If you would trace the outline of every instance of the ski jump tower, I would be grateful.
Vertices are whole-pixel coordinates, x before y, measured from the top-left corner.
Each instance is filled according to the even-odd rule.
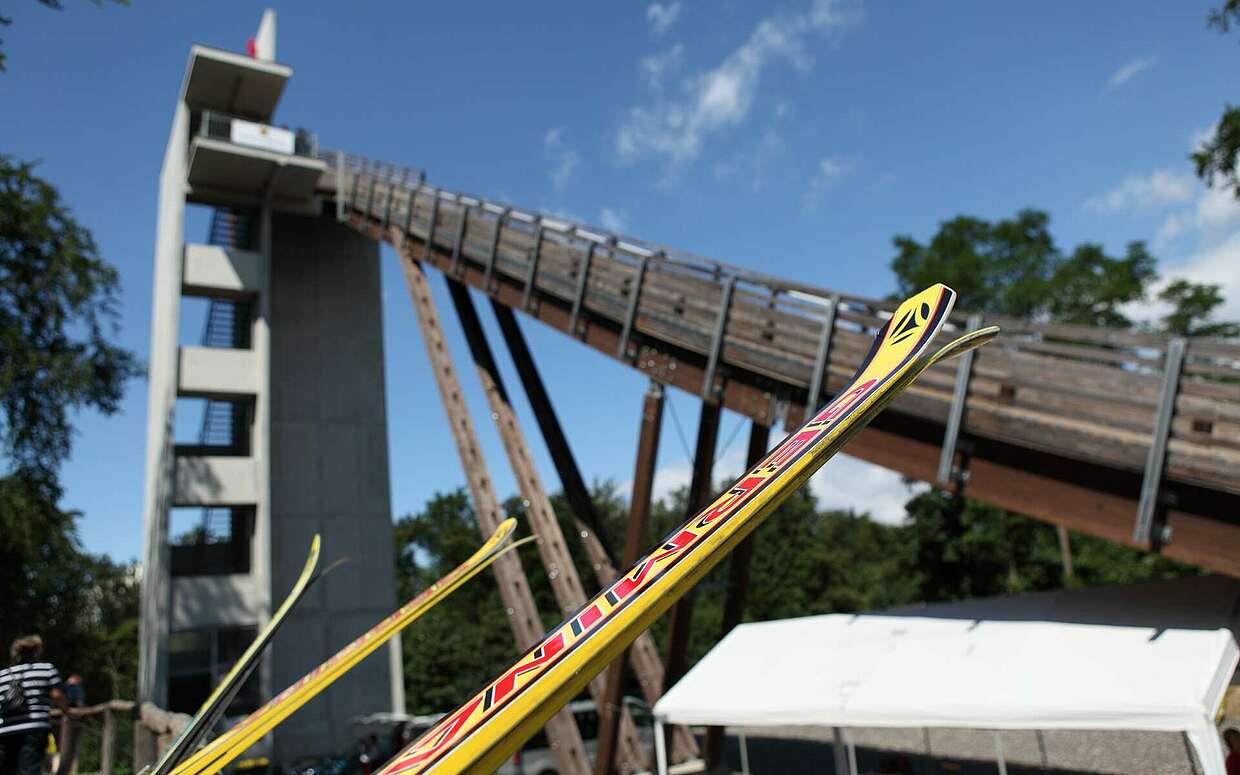
[[[343,556],[353,559],[313,588],[277,637],[271,653],[231,710],[244,713],[309,670],[395,608],[377,243],[322,214],[314,188],[324,170],[313,136],[269,125],[292,69],[275,61],[275,15],[267,10],[248,56],[195,45],[190,51],[160,176],[150,360],[139,698],[176,711],[193,711],[291,587],[315,532],[323,535],[326,561]],[[373,656],[275,732],[269,752],[280,760],[343,749],[351,716],[404,707],[399,638],[389,650]],[[213,207],[207,244],[186,241],[186,205]],[[208,308],[202,341],[181,334],[182,302],[189,297]],[[177,411],[204,420],[194,439],[177,432]]]

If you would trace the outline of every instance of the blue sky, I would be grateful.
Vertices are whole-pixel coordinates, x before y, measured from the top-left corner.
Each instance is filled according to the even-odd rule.
[[[962,212],[997,219],[1029,205],[1047,210],[1062,247],[1090,239],[1118,252],[1129,239],[1149,240],[1164,272],[1226,285],[1231,316],[1240,315],[1240,207],[1195,181],[1185,155],[1235,93],[1240,38],[1206,30],[1207,3],[959,3],[943,6],[793,0],[769,4],[675,0],[660,4],[468,4],[278,3],[278,58],[295,69],[276,121],[313,128],[325,146],[426,169],[433,183],[568,215],[707,256],[850,292],[877,295],[891,292],[891,236],[901,232],[925,240],[941,221]],[[124,296],[121,342],[146,356],[157,174],[188,49],[194,41],[242,51],[263,6],[236,2],[94,5],[71,1],[62,13],[26,1],[7,8],[15,23],[2,33],[10,72],[0,77],[0,151],[36,160],[121,272]],[[399,274],[385,249],[384,308],[394,514],[418,508],[433,491],[463,485],[446,427]],[[118,416],[81,415],[74,454],[64,471],[67,505],[86,512],[80,528],[87,548],[125,558],[139,555],[146,385],[134,381]],[[551,332],[525,326],[586,475],[629,481],[643,384],[634,373]],[[832,505],[871,506],[881,519],[898,519],[907,491],[896,477],[843,458],[814,479],[814,490]],[[470,369],[464,378],[500,493],[513,492],[512,480]],[[687,453],[669,421],[660,454],[660,491],[688,480]],[[673,394],[674,411],[691,443],[698,404],[686,394]],[[558,485],[522,399],[517,399],[549,487]],[[724,452],[716,475],[739,472],[743,433]],[[194,213],[186,238],[205,240],[205,215]],[[181,339],[191,343],[199,334],[191,313]],[[458,361],[467,363],[463,341],[450,325]],[[727,415],[722,435],[729,438],[739,419]],[[439,278],[432,279],[444,309],[449,306]]]

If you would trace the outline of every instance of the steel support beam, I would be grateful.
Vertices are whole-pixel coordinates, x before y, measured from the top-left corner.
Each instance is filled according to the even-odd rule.
[[[834,333],[836,314],[839,303],[839,296],[829,298],[823,310],[823,323],[810,385],[807,395],[806,414],[811,414],[822,404],[823,390],[826,384],[830,353],[830,349]]]
[[[727,586],[720,635],[721,639],[741,622],[749,585],[750,571],[756,533],[751,533],[735,548],[730,557]],[[753,470],[766,455],[769,444],[771,427],[756,422],[751,424],[746,460],[746,470]],[[704,748],[704,755],[709,769],[722,763],[723,744],[725,727],[707,727]]]
[[[448,287],[494,420],[526,506],[526,519],[539,539],[536,544],[562,615],[568,615],[584,606],[587,600],[586,594],[558,520],[532,459],[532,455],[498,368],[467,287],[448,277]],[[630,772],[646,769],[648,765],[635,724],[629,714],[623,713],[620,722],[620,753],[623,771]],[[589,691],[600,712],[607,706],[604,700],[605,678],[599,674],[588,684]]]
[[[733,275],[725,280],[721,293],[720,305],[704,378],[701,398],[712,403],[716,401],[715,378],[725,341],[727,324],[733,295],[735,289],[736,279]]]
[[[505,220],[510,212],[510,208],[506,208],[496,216],[494,231],[487,257],[482,284],[482,290],[489,295],[491,294],[491,284],[497,258],[498,250],[502,235]]]
[[[336,173],[335,177],[336,197],[336,215],[338,221],[345,221],[345,210],[344,185],[343,178],[345,166],[345,154],[341,151],[336,151],[335,155]]]
[[[400,262],[417,314],[419,325],[466,477],[480,530],[484,538],[492,533],[504,516],[480,447],[475,429],[464,401],[460,382],[445,339],[438,311],[433,301],[425,273],[421,265],[408,250],[402,250]],[[529,586],[517,555],[510,552],[496,560],[492,567],[497,579],[503,603],[508,613],[518,648],[525,651],[541,641],[544,629]],[[591,770],[581,737],[571,713],[565,708],[549,720],[545,727],[557,765],[561,772],[583,775]]]
[[[452,251],[452,263],[450,271],[447,275],[455,279],[459,276],[460,261],[462,245],[464,240],[470,211],[471,207],[458,200],[458,219]]]
[[[369,183],[369,189],[366,204],[365,213],[368,218],[372,215],[373,206],[378,176],[377,173],[378,171],[376,167],[375,173],[371,177]]]
[[[428,255],[433,251],[436,240],[436,231],[439,218],[440,200],[441,198],[439,189],[430,189],[430,194],[432,198],[431,207],[425,240],[425,251]]]
[[[627,310],[623,324],[616,357],[622,360],[628,360],[628,348],[634,327],[639,307],[642,288],[650,257],[642,256],[639,261],[632,284],[629,289],[629,298]]]
[[[588,286],[590,269],[597,244],[591,240],[588,245],[579,271],[569,324],[569,335],[576,337],[578,329],[579,320]]]
[[[537,279],[537,274],[540,261],[545,228],[541,216],[537,220],[536,232],[527,270],[522,302],[522,310],[529,310]]]
[[[714,487],[712,477],[721,413],[721,405],[703,402],[701,410],[685,519],[690,518],[706,507]],[[685,674],[687,658],[687,649],[696,590],[691,588],[673,607],[669,615],[668,640],[665,673],[665,687],[671,687]]]
[[[604,543],[599,516],[591,495],[578,466],[553,405],[513,311],[509,308],[492,300],[491,306],[559,477],[567,500],[579,524],[579,530],[595,536],[604,560],[614,568],[608,580],[600,579],[600,583],[609,583],[615,576],[616,556]],[[597,558],[592,558],[597,573]]]
[[[1184,338],[1176,337],[1169,341],[1164,366],[1164,383],[1142,481],[1133,538],[1138,545],[1147,544],[1160,545],[1169,539],[1169,534],[1154,535],[1155,513],[1160,504],[1162,478],[1165,466],[1165,457],[1180,379],[1184,357],[1186,342]]]
[[[965,477],[964,471],[957,468],[955,462],[958,441],[964,417],[964,413],[976,350],[969,350],[959,357],[955,385],[943,442],[937,474],[939,483],[946,485],[962,482]],[[975,313],[969,317],[966,326],[968,331],[974,331],[981,327],[983,319],[980,314]]]

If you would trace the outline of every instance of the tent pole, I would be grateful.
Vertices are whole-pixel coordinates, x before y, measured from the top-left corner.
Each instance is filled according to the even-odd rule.
[[[855,745],[852,739],[851,731],[845,733],[847,744],[847,748],[849,764],[848,775],[858,775],[858,770],[857,766]]]
[[[994,730],[994,737],[996,753],[996,758],[999,775],[1007,775],[1007,771],[1000,730]]]
[[[848,759],[843,740],[843,733],[841,727],[836,726],[832,728],[833,732],[833,750],[836,775],[852,775],[849,766]]]
[[[655,738],[656,770],[658,775],[667,775],[668,771],[668,767],[665,736],[665,727],[662,720],[656,719],[655,730]]]
[[[742,775],[750,775],[748,750],[747,745],[747,736],[742,732],[738,732],[741,764]]]

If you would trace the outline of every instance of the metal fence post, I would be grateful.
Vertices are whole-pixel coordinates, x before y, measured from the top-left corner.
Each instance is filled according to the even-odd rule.
[[[1184,358],[1186,342],[1184,338],[1176,337],[1169,341],[1165,360],[1163,388],[1143,477],[1133,537],[1134,542],[1143,544],[1151,542],[1155,511],[1158,504],[1165,462],[1166,452]],[[1159,536],[1160,542],[1165,540],[1165,536]]]
[[[950,407],[937,475],[938,481],[944,485],[955,481],[954,460],[964,413],[975,354],[975,350],[969,350],[960,357],[952,401]],[[975,313],[968,318],[966,326],[968,331],[974,331],[981,327],[983,319],[981,314]]]

